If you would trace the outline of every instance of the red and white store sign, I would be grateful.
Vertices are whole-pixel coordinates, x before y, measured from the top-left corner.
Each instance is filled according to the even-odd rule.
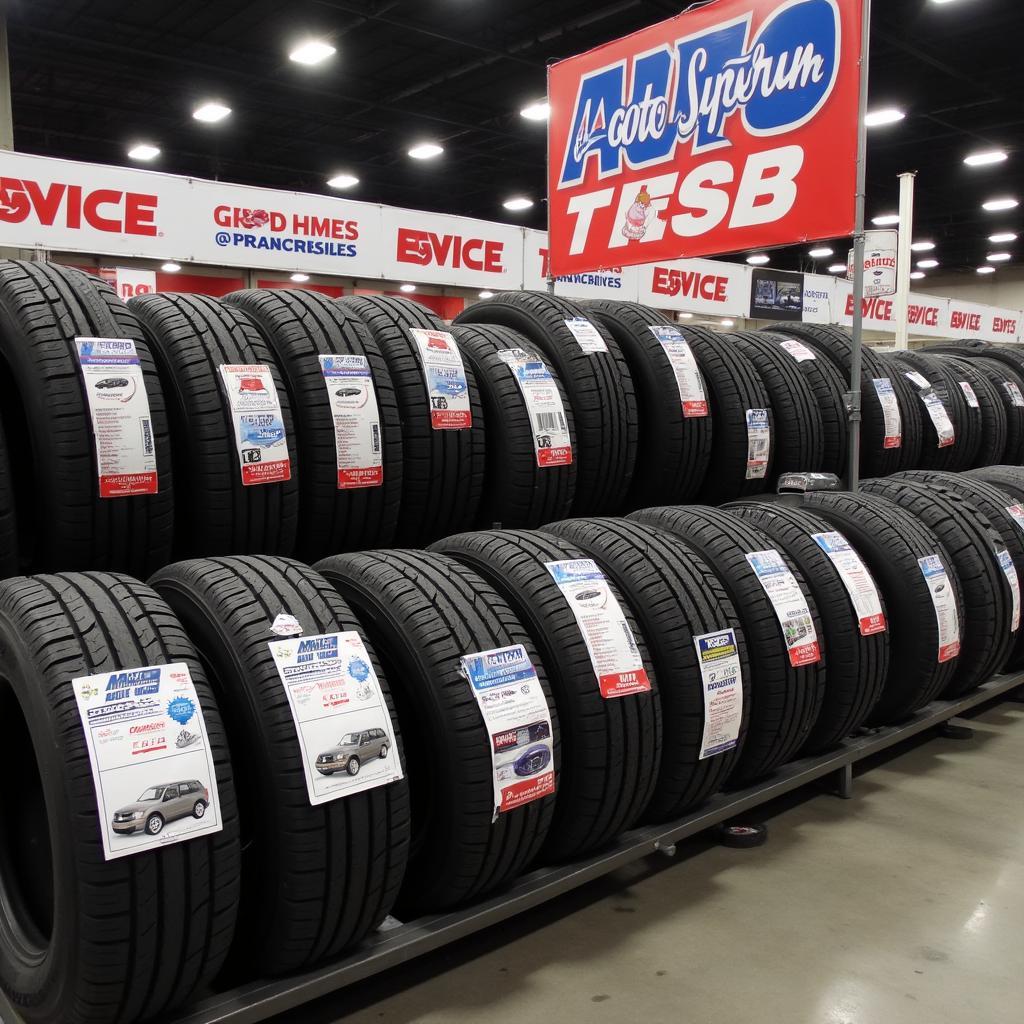
[[[552,264],[559,274],[847,235],[853,228],[858,107],[861,0],[719,0],[552,66],[549,70],[549,186]]]
[[[156,293],[157,289],[156,271],[133,268],[116,267],[114,273],[114,283],[118,296],[125,301],[136,296]]]
[[[680,310],[717,315],[746,315],[750,297],[750,271],[749,267],[704,260],[676,260],[637,268],[638,282],[638,302],[655,308]]]
[[[570,274],[555,278],[555,295],[578,299],[618,299],[626,301],[636,301],[640,269],[632,267],[611,267],[601,271]],[[546,290],[549,267],[549,253],[546,232],[527,229],[525,235],[523,274],[523,288],[531,290]]]

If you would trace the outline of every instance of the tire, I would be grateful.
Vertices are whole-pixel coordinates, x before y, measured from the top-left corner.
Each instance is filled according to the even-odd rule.
[[[893,376],[874,351],[866,346],[862,349],[861,391],[863,416],[860,472],[867,477],[883,476],[916,466],[920,445],[920,421],[916,406],[909,402],[910,394],[901,381],[894,382],[893,387],[901,412],[902,440],[900,448],[884,448],[886,433],[883,409],[873,381]],[[848,333],[839,327],[789,323],[785,330],[824,357],[830,359],[845,383],[850,381],[852,351],[852,342]],[[911,414],[908,421],[904,406],[909,407]]]
[[[148,835],[155,836],[159,835],[162,831],[165,825],[165,821],[161,814],[153,814],[147,820],[145,830]]]
[[[868,481],[862,486],[865,492],[887,498],[916,516],[933,531],[951,557],[953,570],[959,579],[964,603],[964,615],[961,621],[962,644],[955,674],[939,695],[954,699],[975,689],[1000,670],[1016,643],[1017,631],[1012,629],[1012,594],[1010,585],[998,561],[998,553],[1002,548],[1002,539],[986,516],[959,492],[937,483],[926,484],[901,477]]]
[[[239,791],[241,818],[248,826],[243,858],[239,924],[231,957],[233,966],[261,974],[289,973],[336,956],[362,940],[392,909],[405,867],[409,841],[409,794],[405,779],[313,806],[308,795],[300,744],[291,709],[267,641],[276,639],[271,627],[279,612],[294,615],[306,636],[361,630],[352,612],[323,576],[297,562],[281,558],[251,556],[183,561],[158,572],[150,583],[178,615],[208,670],[210,682],[229,727],[234,763],[246,766],[246,786]],[[368,643],[367,649],[394,724],[387,682]]]
[[[169,559],[174,528],[174,494],[170,440],[164,395],[141,324],[107,285],[73,269],[50,264],[0,260],[0,415],[8,440],[10,484],[17,507],[20,564],[23,571],[116,570],[144,577]],[[147,389],[157,467],[159,494],[100,499],[98,470],[90,411],[84,394],[75,337],[133,338]]]
[[[129,306],[146,327],[167,397],[174,441],[176,489],[175,557],[259,553],[290,555],[296,543],[298,503],[298,467],[290,403],[278,367],[254,322],[245,313],[214,298],[199,295],[163,293],[132,298]],[[242,482],[235,428],[219,369],[222,364],[267,364],[279,397],[290,462],[290,480],[247,486]]]
[[[475,524],[483,488],[485,467],[485,425],[479,391],[472,367],[463,362],[470,401],[471,425],[468,429],[433,429],[430,400],[417,345],[409,330],[416,329],[447,331],[446,324],[420,304],[405,299],[379,296],[350,296],[336,301],[343,307],[363,320],[384,356],[395,389],[401,423],[404,463],[400,509],[394,544],[419,547],[438,537],[470,528]]]
[[[775,476],[773,468],[778,456],[778,440],[769,396],[759,372],[731,340],[708,329],[687,327],[683,331],[693,350],[709,390],[713,421],[712,448],[710,470],[695,499],[708,504],[716,504],[765,491]],[[769,453],[763,476],[748,477],[748,450],[749,440],[747,413],[752,410],[766,410],[769,434]]]
[[[997,487],[1008,496],[1013,504],[1020,503],[1024,504],[1024,469],[1015,465],[1002,465],[975,469],[964,475],[969,477],[978,479]]]
[[[193,817],[197,819],[201,819],[204,817],[207,806],[204,801],[201,800],[196,802],[193,808]]]
[[[549,675],[564,746],[555,813],[541,859],[558,862],[578,858],[605,846],[640,819],[653,795],[661,753],[661,714],[653,668],[645,641],[632,614],[614,583],[610,584],[634,637],[652,687],[651,691],[613,699],[603,699],[585,642],[569,603],[545,566],[546,562],[588,557],[584,552],[562,539],[539,533],[497,531],[460,535],[440,542],[434,546],[483,576],[507,600],[532,638]]]
[[[957,667],[957,657],[939,663],[939,633],[931,593],[918,559],[938,554],[955,592],[959,621],[963,623],[963,597],[950,556],[934,533],[915,516],[890,501],[872,494],[820,492],[804,496],[803,506],[841,531],[864,560],[882,591],[890,622],[890,667],[882,694],[867,722],[884,726],[905,720],[937,697],[949,684]]]
[[[577,488],[571,508],[572,515],[614,514],[624,506],[634,473],[638,448],[638,407],[631,375],[618,343],[599,322],[594,324],[608,352],[585,353],[565,322],[574,318],[587,319],[587,310],[575,303],[540,292],[504,292],[484,301],[476,302],[456,317],[455,324],[497,324],[518,330],[540,349],[564,385],[572,408],[578,440]]]
[[[660,504],[686,503],[693,499],[704,482],[711,461],[712,419],[710,407],[703,416],[685,416],[673,367],[662,344],[652,331],[651,326],[675,326],[658,311],[634,303],[602,300],[588,302],[585,307],[609,332],[621,348],[634,384],[639,415],[639,435],[636,468],[624,506],[630,510]]]
[[[547,367],[562,405],[565,426],[569,434],[572,461],[565,465],[539,466],[534,427],[527,404],[513,369],[499,357],[499,353],[518,348],[543,362],[543,357],[526,337],[509,328],[490,325],[454,325],[452,330],[465,359],[471,364],[480,390],[488,440],[483,494],[477,524],[482,527],[533,528],[566,516],[572,504],[577,482],[577,441],[572,411],[562,384],[553,368]]]
[[[787,349],[786,344],[799,340],[787,336],[783,330],[758,332],[775,345],[786,359],[792,359],[810,387],[821,415],[824,447],[823,462],[824,471],[843,477],[846,473],[849,454],[849,430],[845,399],[850,386],[843,378],[833,362],[809,349],[814,358],[798,358]]]
[[[967,386],[973,390],[978,405],[977,409],[970,409],[973,415],[980,418],[981,440],[972,466],[967,468],[1000,464],[1004,461],[1007,444],[1007,412],[997,387],[987,375],[969,359],[963,359],[946,356],[937,356],[948,368],[961,391]]]
[[[997,392],[1006,416],[1007,435],[1003,458],[1003,464],[1019,465],[1024,463],[1024,406],[1015,405],[1014,387],[1024,395],[1024,379],[1009,366],[996,360],[985,357],[977,357],[971,360],[971,365],[986,375]]]
[[[888,674],[890,636],[888,630],[862,635],[859,618],[839,571],[813,537],[833,530],[827,521],[805,509],[790,506],[780,502],[762,503],[751,501],[729,505],[727,509],[770,537],[798,566],[814,598],[822,623],[825,647],[828,657],[824,697],[820,713],[800,752],[807,754],[821,753],[834,747],[864,724],[881,695]],[[887,621],[884,597],[879,590],[882,617]]]
[[[999,534],[1002,546],[1008,551],[1018,574],[1018,580],[1024,583],[1024,522],[1019,523],[1009,509],[1017,504],[1018,499],[1010,497],[1006,492],[970,473],[943,473],[928,471],[917,471],[898,475],[894,478],[928,485],[937,484],[956,492],[964,498],[988,520]],[[1024,630],[1019,630],[1015,643],[1003,668],[1007,671],[1024,668]]]
[[[777,615],[746,555],[774,548],[771,538],[732,513],[719,509],[695,507],[653,509],[634,513],[630,518],[672,533],[704,557],[721,580],[740,617],[749,652],[751,675],[749,724],[746,740],[727,785],[737,789],[765,776],[794,757],[806,742],[821,710],[825,694],[825,666],[822,660],[794,667]],[[814,601],[796,564],[780,551],[805,597],[819,643],[822,637],[821,623]]]
[[[825,470],[824,428],[820,410],[813,391],[795,361],[764,334],[755,332],[742,332],[726,336],[753,363],[767,391],[773,415],[776,449],[773,471],[774,476],[788,472],[819,472]]]
[[[17,574],[19,570],[18,545],[18,535],[15,508],[15,498],[13,493],[10,469],[10,455],[4,433],[2,420],[0,420],[0,580]]]
[[[236,920],[240,852],[238,822],[227,743],[218,710],[197,654],[170,609],[151,589],[130,578],[101,572],[15,578],[0,584],[0,712],[6,728],[0,755],[6,777],[18,783],[4,787],[0,810],[5,826],[0,836],[0,985],[25,1024],[107,1024],[160,1018],[187,1002],[216,977],[228,952]],[[186,662],[200,701],[216,771],[223,830],[115,860],[104,860],[93,777],[78,709],[69,684],[72,679],[118,669]]]
[[[904,376],[919,399],[922,423],[922,443],[919,468],[926,469],[930,468],[955,472],[969,469],[976,461],[982,438],[980,409],[975,409],[968,405],[966,397],[950,367],[937,357],[909,351],[897,351],[891,354],[891,360],[904,367]],[[940,401],[954,429],[954,442],[940,449],[938,431],[924,403],[928,389],[923,389],[910,377],[911,373],[925,378]]]
[[[569,520],[550,527],[549,532],[586,552],[619,587],[634,615],[648,644],[651,661],[658,679],[662,722],[661,760],[654,794],[642,819],[650,823],[674,820],[697,807],[720,788],[733,769],[745,739],[749,712],[750,667],[739,617],[722,584],[706,561],[695,551],[664,532],[628,519]],[[741,673],[742,713],[737,740],[732,748],[701,759],[705,719],[705,690],[694,638],[730,628],[735,631]]]
[[[446,910],[502,888],[535,860],[551,824],[556,798],[553,794],[493,817],[494,791],[490,737],[469,684],[461,672],[460,657],[523,643],[533,664],[551,710],[555,774],[559,777],[559,727],[544,668],[529,637],[507,604],[474,572],[443,556],[405,550],[334,556],[316,565],[355,610],[389,677],[402,731],[411,797],[411,845],[408,866],[395,911],[402,918]]]
[[[343,551],[389,546],[393,541],[398,520],[402,483],[402,438],[395,389],[380,349],[361,320],[336,302],[316,292],[293,289],[254,289],[227,294],[224,301],[245,311],[256,322],[280,367],[294,415],[297,447],[301,460],[297,557],[309,561]],[[320,364],[319,355],[359,356],[367,360],[379,417],[378,446],[381,476],[377,486],[360,486],[364,481],[347,479],[342,487],[338,468],[336,430],[329,387]]]
[[[996,344],[990,343],[978,353],[984,357],[1003,364],[1011,369],[1018,378],[1024,378],[1024,346],[1017,344]]]

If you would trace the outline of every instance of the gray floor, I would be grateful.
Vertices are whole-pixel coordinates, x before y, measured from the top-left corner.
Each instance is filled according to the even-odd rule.
[[[291,1024],[426,1022],[430,1024],[667,1021],[700,1024],[1010,1024],[1024,1018],[1024,705],[1004,704],[977,717],[973,741],[934,739],[857,777],[852,802],[823,796],[782,807],[770,820],[771,842],[759,851],[733,851],[696,843],[681,849],[676,862],[648,862],[444,952],[377,979],[323,1004],[281,1018]]]

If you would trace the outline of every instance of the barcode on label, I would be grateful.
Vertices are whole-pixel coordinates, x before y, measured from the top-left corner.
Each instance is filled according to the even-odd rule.
[[[538,430],[556,432],[566,430],[566,425],[564,417],[561,413],[551,412],[541,412],[536,415],[536,419]]]
[[[371,426],[371,450],[373,454],[377,454],[381,451],[379,424],[373,423]]]
[[[151,422],[149,419],[142,419],[141,423],[143,442],[143,451],[146,456],[152,455],[154,450]]]

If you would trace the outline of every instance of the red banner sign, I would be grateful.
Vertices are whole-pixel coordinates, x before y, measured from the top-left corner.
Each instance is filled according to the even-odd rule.
[[[861,0],[719,0],[553,66],[549,72],[549,189],[551,270],[559,275],[849,235],[853,230],[861,36]]]

